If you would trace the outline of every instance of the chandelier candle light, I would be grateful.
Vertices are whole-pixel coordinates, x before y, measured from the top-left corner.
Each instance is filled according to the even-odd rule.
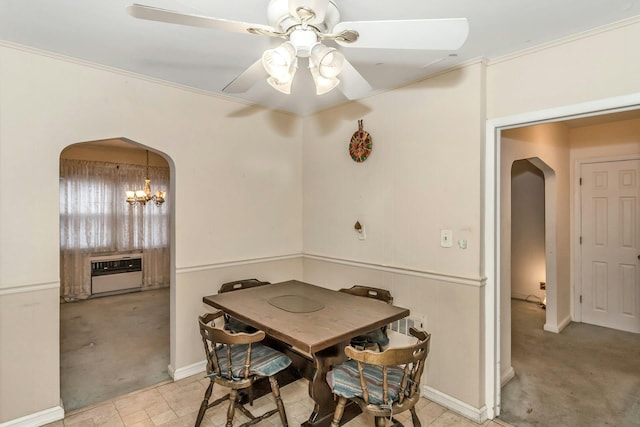
[[[129,190],[125,191],[127,197],[126,202],[133,206],[138,204],[145,205],[149,201],[153,201],[157,207],[158,206],[162,205],[165,201],[166,192],[158,190],[153,196],[151,192],[149,174],[149,151],[146,149],[146,172],[144,190]]]

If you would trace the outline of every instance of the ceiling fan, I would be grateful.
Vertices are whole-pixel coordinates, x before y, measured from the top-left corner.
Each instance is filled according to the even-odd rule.
[[[223,92],[236,93],[247,91],[258,81],[266,76],[269,84],[280,92],[290,94],[291,84],[298,67],[298,58],[308,58],[308,65],[318,95],[326,93],[337,87],[349,99],[358,99],[368,94],[372,89],[368,82],[346,59],[339,49],[325,45],[322,41],[333,41],[340,46],[371,49],[456,50],[465,43],[469,30],[466,18],[359,21],[341,22],[338,8],[334,0],[270,0],[267,9],[268,25],[250,23],[183,13],[137,4],[127,6],[128,13],[134,17],[147,20],[249,34],[281,38],[286,41],[274,49],[267,49],[259,59],[223,88]]]

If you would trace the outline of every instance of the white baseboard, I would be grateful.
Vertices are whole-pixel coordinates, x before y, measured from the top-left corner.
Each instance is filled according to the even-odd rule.
[[[488,419],[486,408],[485,406],[479,409],[430,387],[424,385],[423,390],[423,396],[430,400],[479,424],[481,424]]]
[[[503,386],[507,383],[512,379],[513,379],[515,375],[515,371],[511,365],[508,370],[501,375],[501,386]]]
[[[568,326],[572,321],[571,316],[569,315],[559,323],[559,332],[560,332]]]
[[[0,424],[0,427],[26,427],[41,426],[56,421],[64,419],[64,410],[62,406],[57,406],[12,420]]]
[[[175,382],[176,381],[186,378],[190,376],[206,372],[206,361],[205,360],[193,364],[173,370],[171,366],[168,367],[169,373]]]
[[[571,323],[571,316],[566,316],[557,326],[555,325],[550,325],[545,323],[543,330],[555,333],[559,333]]]

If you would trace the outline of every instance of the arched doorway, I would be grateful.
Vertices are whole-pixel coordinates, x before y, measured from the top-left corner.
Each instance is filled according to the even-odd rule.
[[[513,161],[511,172],[511,298],[542,304],[546,304],[544,287],[546,287],[545,221],[545,177],[542,171],[527,159]]]
[[[173,233],[172,222],[171,162],[165,155],[126,139],[115,139],[84,142],[67,146],[60,155],[60,240],[61,244],[60,373],[61,396],[66,413],[170,379],[167,367],[170,363],[170,312]],[[127,203],[124,189],[143,190],[148,176],[152,192],[157,190],[168,191],[163,204],[159,199],[133,205]]]
[[[636,96],[617,97],[563,107],[488,120],[486,128],[487,143],[485,147],[484,217],[483,232],[485,237],[484,248],[483,270],[487,279],[485,290],[484,306],[485,356],[485,389],[487,417],[492,418],[500,414],[501,390],[504,368],[509,363],[503,358],[502,349],[510,347],[504,345],[504,325],[509,319],[503,319],[504,293],[499,287],[503,276],[501,254],[506,249],[501,245],[502,227],[504,216],[501,211],[501,197],[504,180],[501,176],[501,164],[504,155],[501,145],[502,136],[504,131],[518,127],[566,120],[587,119],[601,120],[611,114],[628,112],[634,114],[640,110],[640,96]]]

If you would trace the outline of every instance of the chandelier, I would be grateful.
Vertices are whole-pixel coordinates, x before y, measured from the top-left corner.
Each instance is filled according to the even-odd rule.
[[[165,201],[166,192],[158,190],[153,196],[151,192],[149,174],[149,151],[146,149],[146,172],[144,188],[143,190],[129,190],[125,191],[126,195],[126,202],[132,205],[140,204],[145,206],[148,201],[153,201],[157,207],[158,206],[162,205]]]

